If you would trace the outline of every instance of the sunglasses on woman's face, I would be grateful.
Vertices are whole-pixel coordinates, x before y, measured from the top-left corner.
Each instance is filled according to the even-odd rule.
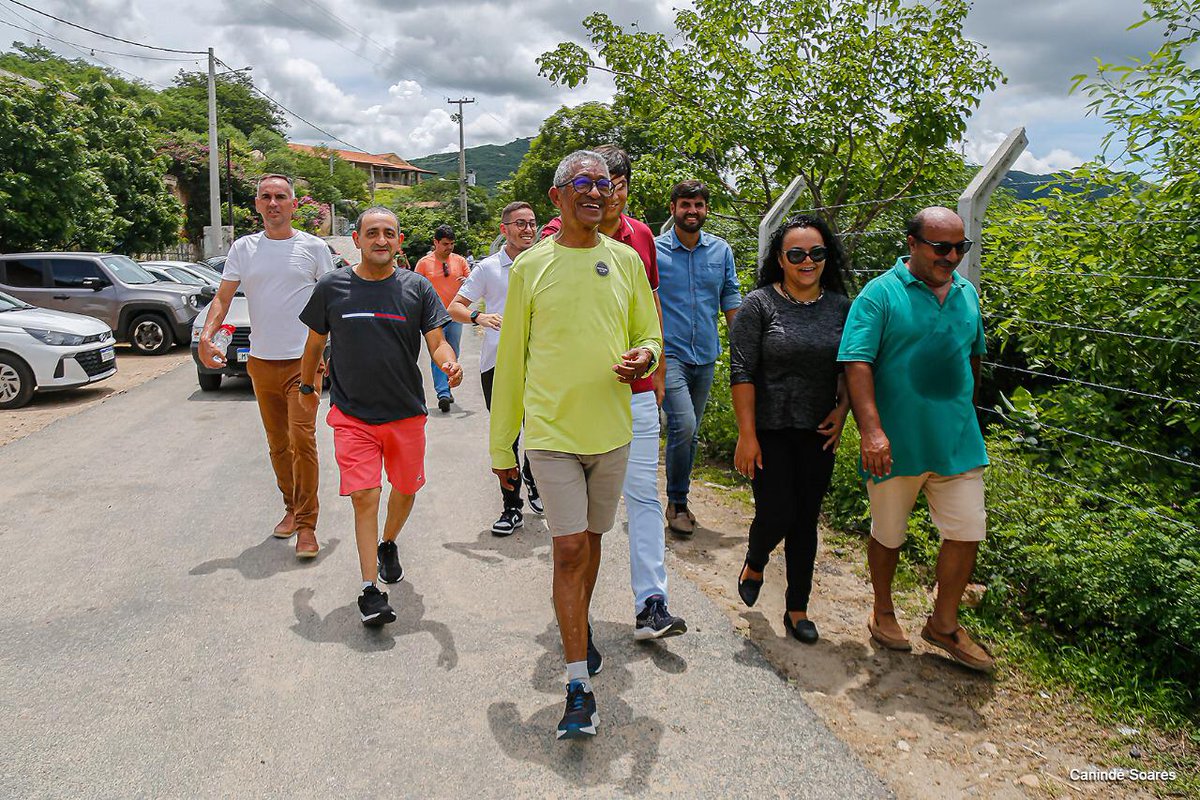
[[[920,236],[916,236],[917,239],[930,247],[937,255],[942,256],[948,255],[952,249],[956,251],[958,255],[962,255],[969,251],[974,242],[966,238],[958,243],[944,242],[936,242],[927,240]]]
[[[827,249],[823,246],[816,246],[806,251],[803,247],[794,247],[786,250],[784,254],[789,263],[796,265],[802,264],[807,259],[811,259],[814,264],[823,262],[827,254]]]

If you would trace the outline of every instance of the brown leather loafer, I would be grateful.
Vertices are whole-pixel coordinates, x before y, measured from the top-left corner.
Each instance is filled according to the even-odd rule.
[[[932,618],[928,618],[921,632],[921,638],[927,643],[944,651],[959,664],[974,670],[988,674],[994,673],[995,661],[983,647],[973,641],[964,628],[960,626],[950,633],[940,633],[933,628]]]
[[[296,531],[295,515],[291,512],[287,512],[281,520],[275,527],[273,531],[273,536],[277,538],[286,539],[291,537]]]
[[[296,554],[298,558],[315,558],[319,552],[320,546],[315,535],[315,531],[311,529],[304,528],[297,531]]]
[[[894,638],[882,632],[879,628],[874,612],[872,612],[867,621],[867,627],[872,639],[885,648],[890,650],[906,652],[912,650],[912,646],[906,637],[902,638]],[[888,612],[890,616],[895,616],[894,612]]]
[[[667,524],[669,529],[675,533],[684,536],[689,536],[693,535],[695,530],[696,520],[694,516],[689,509],[681,513],[676,512],[673,503],[668,502],[664,511]]]

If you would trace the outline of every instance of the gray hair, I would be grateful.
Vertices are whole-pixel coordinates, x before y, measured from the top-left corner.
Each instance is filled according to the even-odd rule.
[[[393,210],[382,206],[377,205],[368,208],[361,212],[356,221],[355,226],[355,231],[360,231],[364,220],[369,214],[382,213],[390,216],[396,221],[397,229],[399,228],[398,216]]]
[[[611,176],[604,156],[593,150],[582,149],[572,152],[561,160],[555,172],[554,179],[554,186],[561,187],[569,181],[582,165],[592,163],[599,165],[603,170],[606,177]]]
[[[295,199],[294,182],[290,176],[278,173],[268,173],[260,175],[256,183],[256,195],[260,193],[262,183],[268,180],[276,179],[283,180],[288,184],[290,196]]]

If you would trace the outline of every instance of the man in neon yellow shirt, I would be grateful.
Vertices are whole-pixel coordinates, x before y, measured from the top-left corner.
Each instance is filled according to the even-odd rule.
[[[524,419],[526,452],[544,504],[553,544],[553,595],[567,669],[567,709],[557,731],[558,739],[593,736],[598,718],[590,677],[601,670],[602,660],[591,641],[588,611],[601,557],[601,535],[612,527],[625,473],[633,427],[627,384],[654,371],[661,356],[662,338],[653,296],[640,256],[633,249],[597,233],[606,200],[614,191],[603,156],[590,151],[575,151],[559,164],[549,196],[563,217],[560,231],[519,255],[513,263],[498,351],[490,434],[493,470],[507,489],[521,480],[511,446]]]

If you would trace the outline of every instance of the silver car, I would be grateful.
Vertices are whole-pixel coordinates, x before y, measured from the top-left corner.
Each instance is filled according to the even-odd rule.
[[[0,290],[38,307],[92,316],[106,323],[114,332],[117,339],[127,341],[140,353],[156,355],[167,352],[174,344],[188,341],[192,323],[202,303],[197,286],[160,282],[130,258],[122,255],[97,253],[47,252],[0,255]]]
[[[14,297],[0,292],[0,409],[12,409],[26,405],[39,392],[72,388],[107,379],[117,372],[113,335],[105,323],[90,317],[36,308]]]

